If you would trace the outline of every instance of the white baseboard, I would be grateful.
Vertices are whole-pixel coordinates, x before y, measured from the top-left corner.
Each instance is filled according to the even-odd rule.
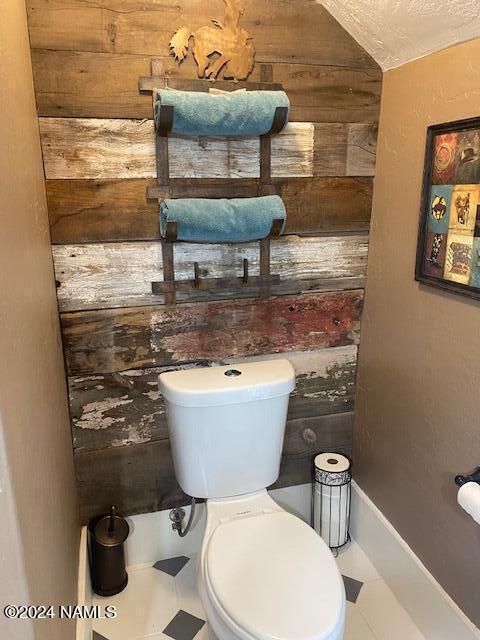
[[[480,638],[480,632],[463,613],[432,575],[428,571],[411,549],[380,511],[357,484],[353,481],[352,492],[351,535],[364,551],[379,573],[392,590],[399,601],[411,617],[426,640],[472,640]]]

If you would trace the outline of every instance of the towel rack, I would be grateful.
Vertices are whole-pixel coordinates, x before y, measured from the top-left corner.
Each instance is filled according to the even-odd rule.
[[[268,295],[270,285],[278,285],[280,281],[280,275],[270,274],[270,238],[278,237],[283,225],[283,220],[274,218],[270,232],[267,238],[260,240],[260,276],[250,276],[248,260],[244,258],[242,263],[243,273],[240,277],[201,278],[199,274],[199,267],[197,262],[193,262],[193,278],[189,280],[175,280],[174,273],[173,246],[177,232],[177,222],[167,221],[166,236],[162,246],[164,273],[164,280],[151,282],[153,294],[173,294],[177,291],[202,290],[237,288],[258,286],[262,296]]]
[[[167,222],[165,234],[162,240],[163,281],[151,282],[152,293],[165,295],[165,304],[175,304],[177,291],[202,290],[210,290],[258,287],[260,297],[269,297],[270,287],[279,284],[281,276],[270,273],[270,240],[280,235],[283,225],[283,220],[274,218],[269,234],[259,241],[259,276],[249,276],[248,260],[243,260],[243,275],[235,277],[201,278],[199,264],[194,262],[192,266],[192,279],[176,280],[175,275],[173,246],[178,237],[178,224],[171,221]],[[160,202],[172,196],[172,187],[169,172],[168,136],[172,129],[174,116],[174,107],[170,105],[160,105],[158,114],[155,140],[157,184],[147,188],[147,199],[154,199]],[[139,79],[140,92],[152,93],[155,105],[155,88],[167,85],[177,89],[200,91],[207,91],[211,87],[232,89],[231,83],[226,81],[192,80],[166,77],[163,60],[151,59],[151,76],[144,76]],[[260,164],[259,179],[252,195],[263,196],[276,194],[276,189],[271,180],[271,136],[280,132],[285,125],[288,117],[288,107],[276,107],[271,129],[260,137]],[[235,84],[235,88],[245,88],[251,90],[281,90],[283,85],[271,82],[273,74],[271,65],[261,65],[261,82],[240,82]],[[217,198],[229,197],[232,179],[228,178],[225,183],[209,188],[214,191]],[[188,179],[188,190],[191,198],[202,192],[201,179]]]

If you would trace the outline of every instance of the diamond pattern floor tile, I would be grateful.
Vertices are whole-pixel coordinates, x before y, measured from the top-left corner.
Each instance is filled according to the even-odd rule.
[[[129,582],[125,590],[118,594],[108,598],[94,597],[93,603],[103,607],[108,604],[116,607],[117,617],[110,619],[98,619],[93,621],[93,629],[108,640],[133,640],[161,632],[181,607],[176,596],[175,579],[166,573],[156,570],[151,566],[128,567]]]
[[[188,563],[190,559],[185,556],[180,556],[178,557],[169,558],[167,559],[158,561],[152,566],[156,569],[164,572],[174,577],[179,573],[184,566]]]
[[[162,632],[174,640],[192,640],[195,636],[205,624],[205,621],[182,610],[181,609]]]
[[[93,605],[116,605],[118,614],[117,619],[93,621],[94,631],[91,640],[208,640],[208,627],[205,614],[196,589],[196,555],[191,557],[183,556],[160,561],[152,565],[139,565],[128,568],[129,584],[123,592],[110,598],[94,597]],[[346,552],[336,559],[343,576],[347,600],[346,624],[344,640],[424,640],[408,615],[382,580],[358,545],[352,543]]]
[[[347,576],[342,575],[345,587],[346,597],[347,601],[354,603],[356,602],[363,585],[363,582]]]

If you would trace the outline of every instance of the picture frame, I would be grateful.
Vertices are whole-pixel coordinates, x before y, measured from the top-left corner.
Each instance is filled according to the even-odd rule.
[[[415,279],[420,283],[480,300],[480,117],[469,119],[429,126],[427,133],[415,271]]]

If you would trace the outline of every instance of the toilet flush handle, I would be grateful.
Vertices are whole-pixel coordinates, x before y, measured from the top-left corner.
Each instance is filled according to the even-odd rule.
[[[227,369],[224,373],[225,376],[230,377],[237,377],[241,375],[242,373],[242,372],[236,369]]]

